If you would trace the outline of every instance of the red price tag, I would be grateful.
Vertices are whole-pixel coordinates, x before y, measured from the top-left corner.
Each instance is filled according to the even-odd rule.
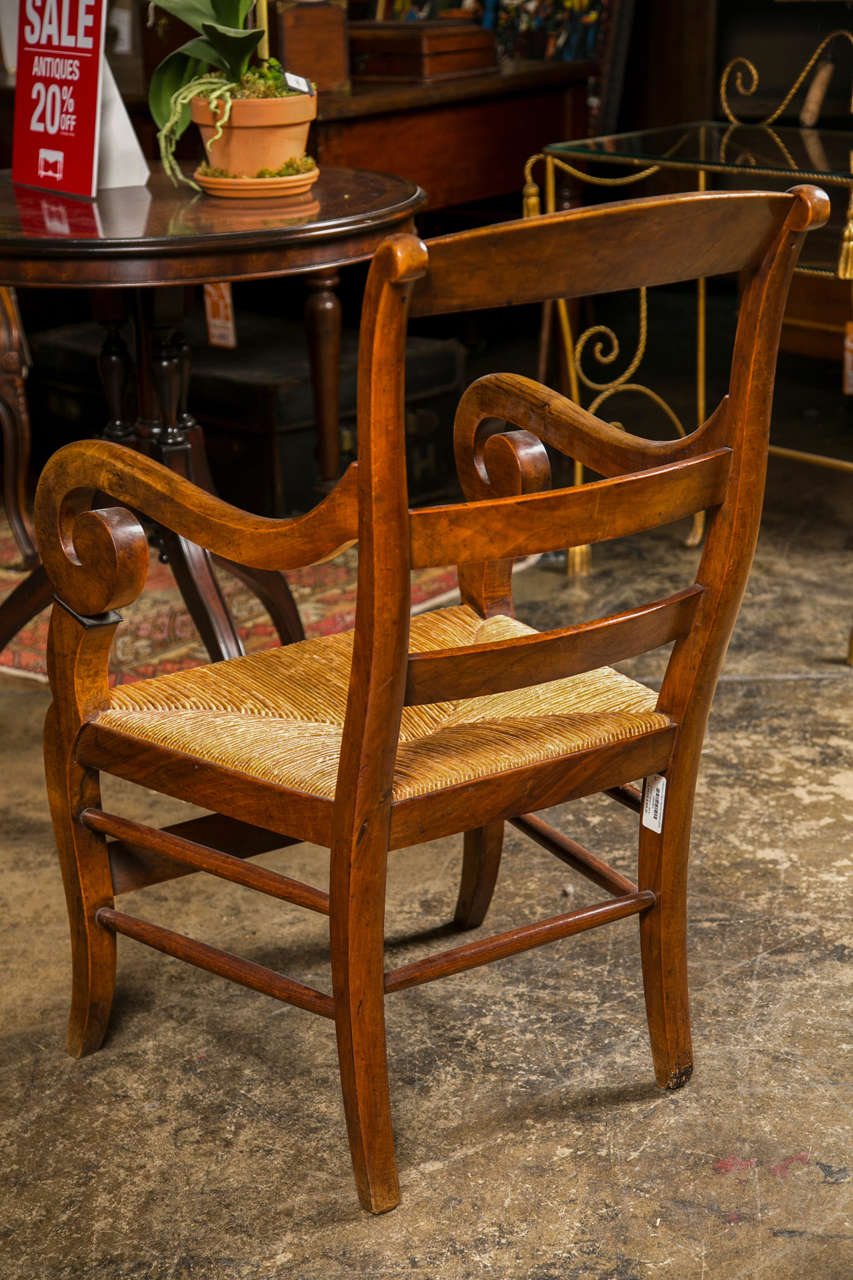
[[[19,183],[94,198],[97,185],[97,162],[106,0],[20,0],[17,77],[16,82],[12,180]]]

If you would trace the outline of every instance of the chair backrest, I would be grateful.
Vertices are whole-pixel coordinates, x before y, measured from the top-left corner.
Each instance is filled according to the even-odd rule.
[[[757,535],[763,491],[773,374],[788,287],[805,231],[827,220],[828,198],[816,188],[799,187],[788,193],[703,193],[632,201],[503,224],[422,242],[412,235],[391,237],[377,251],[368,277],[361,327],[358,399],[360,555],[355,650],[341,767],[383,797],[389,790],[402,706],[505,690],[594,668],[675,640],[659,700],[660,709],[702,727],[747,578]],[[427,316],[630,289],[734,272],[741,274],[741,299],[728,394],[704,424],[681,441],[650,442],[617,430],[528,379],[502,375],[482,379],[466,391],[457,413],[454,444],[467,503],[409,511],[405,471],[404,358],[407,315]],[[457,650],[407,657],[411,570],[428,565],[459,564],[463,597],[483,614],[511,610],[509,575],[513,557],[624,536],[703,510],[710,512],[707,536],[696,580],[682,592],[620,615],[539,635]],[[542,491],[549,478],[543,442],[575,457],[605,478],[582,486]],[[503,419],[514,428],[495,435],[494,419]]]

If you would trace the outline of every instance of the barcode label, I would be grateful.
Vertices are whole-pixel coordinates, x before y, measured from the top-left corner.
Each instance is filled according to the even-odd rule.
[[[661,833],[664,810],[666,789],[666,779],[660,775],[650,775],[645,781],[642,815],[642,824],[647,828],[659,834]]]
[[[306,79],[288,72],[284,72],[284,78],[289,88],[308,94],[312,94],[313,90],[310,82]]]

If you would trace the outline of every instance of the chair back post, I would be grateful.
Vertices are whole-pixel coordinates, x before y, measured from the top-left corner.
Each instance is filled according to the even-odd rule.
[[[359,554],[353,659],[341,751],[333,831],[339,841],[380,816],[387,827],[393,770],[405,689],[410,607],[410,572],[408,498],[405,461],[405,347],[409,297],[413,281],[426,270],[427,250],[419,238],[408,233],[386,239],[373,258],[365,290],[359,345],[357,418],[359,505]]]
[[[365,289],[359,345],[357,420],[358,444],[359,555],[353,656],[332,818],[329,890],[331,967],[339,1064],[353,1167],[362,1205],[376,1213],[392,1208],[399,1198],[390,1110],[384,1023],[384,911],[393,775],[405,691],[410,609],[410,557],[405,456],[405,343],[409,296],[413,280],[425,269],[427,250],[414,235],[398,235],[382,243],[373,259]]]
[[[812,187],[794,188],[792,205],[763,257],[748,271],[740,306],[732,360],[729,394],[715,432],[716,442],[732,448],[732,465],[722,504],[711,513],[696,581],[704,588],[690,632],[673,646],[656,707],[678,721],[679,731],[667,772],[666,804],[669,820],[660,836],[643,823],[639,824],[638,883],[665,897],[666,922],[651,915],[640,924],[647,1009],[658,1083],[663,1087],[676,1088],[690,1075],[692,1058],[688,1012],[674,998],[669,1008],[666,991],[686,991],[687,877],[695,787],[705,727],[719,675],[750,572],[759,529],[766,474],[773,378],[789,284],[806,229],[826,222],[829,201],[824,193]],[[659,981],[663,971],[669,973],[670,983]]]
[[[806,231],[827,221],[829,200],[820,189],[801,185],[790,192],[791,204],[777,234],[760,259],[746,272],[732,356],[729,392],[717,440],[732,447],[733,457],[724,503],[711,514],[696,581],[705,588],[691,632],[675,646],[661,687],[658,708],[676,718],[681,726],[679,755],[691,741],[697,758],[710,705],[747,583],[758,536],[765,484],[774,374],[789,286]]]

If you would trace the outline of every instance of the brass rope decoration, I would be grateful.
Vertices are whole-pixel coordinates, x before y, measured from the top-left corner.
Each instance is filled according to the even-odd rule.
[[[753,63],[747,58],[740,56],[731,60],[722,73],[720,84],[720,99],[723,110],[728,120],[735,125],[745,123],[734,115],[728,101],[728,88],[729,80],[733,72],[736,92],[744,97],[749,97],[756,91],[759,81],[758,73]],[[758,123],[765,126],[773,124],[783,113],[800,88],[824,49],[836,38],[843,37],[853,45],[853,33],[845,29],[838,29],[823,39],[801,71],[794,83],[776,110]],[[742,72],[744,67],[749,72],[750,78],[749,88],[745,86]]]
[[[738,128],[743,126],[734,123],[727,128],[720,142],[720,162],[754,169],[756,173],[760,173],[761,169],[755,156],[750,152],[742,152],[736,160],[729,160],[727,152]],[[822,174],[806,175],[802,169],[798,166],[792,155],[774,129],[764,124],[757,124],[750,127],[762,130],[777,147],[781,153],[791,171],[799,177],[811,176],[815,180],[822,180]]]
[[[545,160],[548,166],[556,167],[587,184],[608,187],[625,185],[642,180],[659,172],[660,166],[654,165],[636,173],[614,177],[603,177],[590,174],[553,155],[546,156],[542,153],[538,153],[528,159],[524,167],[525,184],[523,192],[524,203],[523,216],[535,216],[540,212],[539,189],[532,176],[532,170],[535,163],[540,160]],[[591,152],[590,159],[595,161],[596,155]],[[553,212],[553,208],[548,208],[546,212]]]
[[[647,386],[631,381],[645,356],[648,331],[648,307],[647,288],[639,291],[639,331],[636,349],[625,369],[610,381],[595,381],[582,367],[583,357],[589,343],[594,341],[592,356],[601,365],[609,365],[619,357],[621,347],[615,332],[606,325],[593,325],[574,339],[566,299],[556,299],[555,303],[561,338],[566,358],[570,399],[581,405],[581,386],[598,393],[587,407],[593,414],[613,396],[621,392],[635,393],[644,396],[658,406],[669,420],[678,436],[685,437],[686,431],[679,417],[663,397]],[[523,218],[541,215],[540,190],[533,176],[534,167],[540,160],[545,162],[546,213],[553,213],[556,207],[555,188],[555,169],[559,169],[585,183],[602,186],[621,186],[637,182],[660,171],[659,164],[616,178],[602,178],[591,175],[552,154],[536,153],[524,165]],[[567,572],[571,575],[581,575],[589,572],[590,548],[578,546],[568,549]],[[694,514],[692,529],[685,543],[689,548],[700,544],[704,527],[704,512]],[[573,464],[573,484],[583,483],[583,466],[575,460]],[[681,137],[666,155],[675,154],[683,142]],[[704,338],[699,337],[704,356]],[[609,342],[609,349],[604,349],[604,338]]]
[[[599,393],[588,407],[592,413],[618,391],[635,391],[646,396],[662,409],[680,436],[685,436],[685,430],[678,416],[658,394],[641,384],[630,381],[642,362],[646,352],[648,328],[648,305],[647,290],[643,287],[639,292],[639,334],[636,348],[626,368],[613,379],[598,382],[583,369],[583,358],[588,345],[593,341],[592,356],[599,365],[610,365],[619,357],[621,349],[618,337],[612,329],[602,324],[591,326],[574,340],[566,300],[557,300],[556,304],[562,340],[566,354],[571,398],[580,404],[580,385]],[[546,164],[546,212],[554,212],[553,170],[558,168],[582,180],[605,185],[623,185],[640,180],[658,171],[660,166],[612,179],[594,178],[555,156],[538,153],[529,158],[524,167],[523,217],[539,216],[541,209],[539,188],[533,177],[534,166],[543,159]],[[604,340],[609,341],[609,349],[605,349]]]
[[[777,109],[759,123],[757,127],[765,128],[778,145],[793,170],[797,167],[781,141],[769,127],[781,116],[799,90],[826,47],[834,40],[842,36],[853,46],[853,33],[845,29],[838,29],[824,38],[814,51]],[[745,123],[736,117],[730,107],[727,96],[729,80],[734,71],[735,90],[744,97],[750,97],[757,88],[759,81],[758,73],[753,63],[745,57],[737,57],[731,61],[723,71],[720,84],[720,97],[722,108],[731,125],[735,126]],[[838,278],[846,280],[853,279],[853,185],[851,188],[837,270]],[[731,132],[729,129],[724,137],[720,152],[722,157]],[[746,87],[742,73],[743,67],[749,72],[750,82]],[[801,177],[812,176],[801,171]],[[850,162],[853,169],[853,154]]]
[[[659,407],[670,420],[678,436],[683,437],[687,434],[679,417],[669,404],[657,393],[650,388],[638,383],[621,383],[605,389],[587,406],[589,413],[597,413],[599,407],[613,396],[622,392],[629,392],[644,395]],[[624,429],[621,423],[612,420],[611,425]]]
[[[620,355],[620,343],[614,331],[604,324],[597,324],[587,329],[579,336],[574,349],[574,359],[580,381],[590,390],[603,391],[612,391],[620,388],[633,376],[640,364],[645,353],[647,338],[647,289],[644,287],[639,290],[639,331],[638,344],[633,357],[626,369],[614,379],[603,382],[595,382],[583,370],[583,356],[587,346],[594,338],[598,339],[592,349],[593,357],[600,365],[611,365]],[[610,349],[605,351],[602,338],[609,339]]]

